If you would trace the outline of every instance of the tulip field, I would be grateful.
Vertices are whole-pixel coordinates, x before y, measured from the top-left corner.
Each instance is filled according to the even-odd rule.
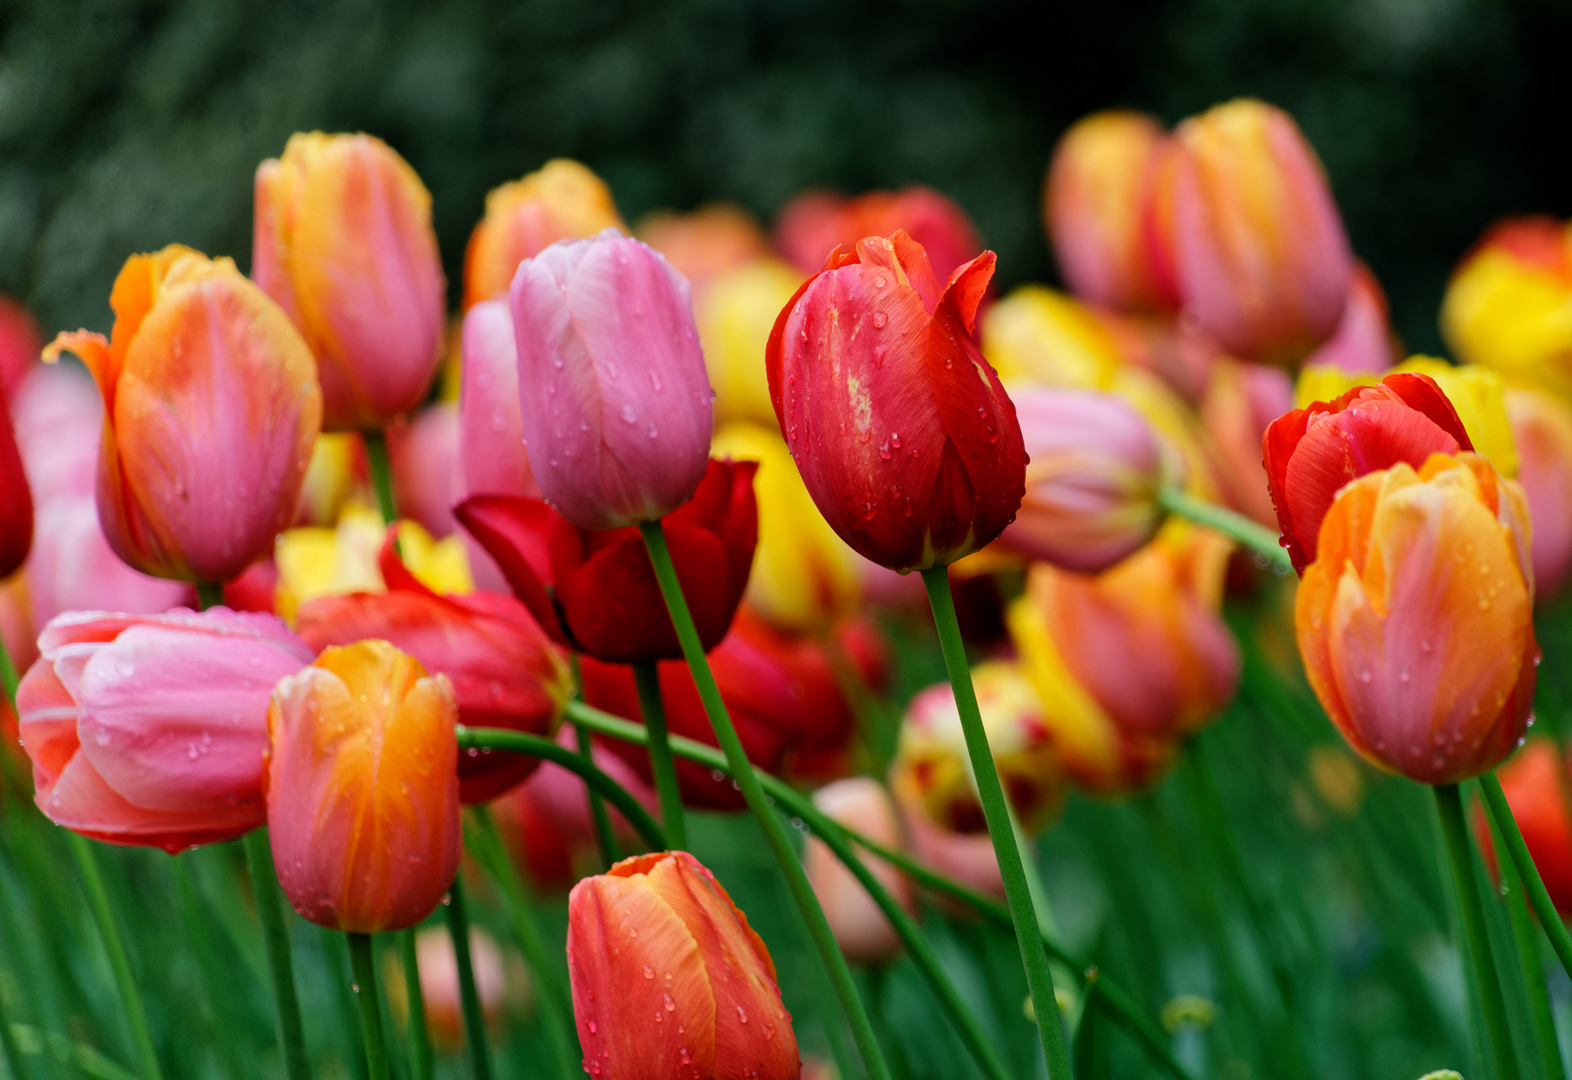
[[[625,220],[611,184],[582,162],[559,157],[491,189],[450,284],[433,220],[445,211],[405,156],[374,133],[297,132],[255,168],[250,266],[176,242],[126,258],[105,294],[108,332],[40,324],[19,301],[0,299],[0,1077],[16,1080],[789,1080],[1256,1080],[1565,1080],[1572,1050],[1572,614],[1572,225],[1547,215],[1502,219],[1458,257],[1437,308],[1447,356],[1411,355],[1394,333],[1381,280],[1355,253],[1317,150],[1287,110],[1238,97],[1168,125],[1129,109],[1091,112],[1047,146],[1041,220],[1063,284],[997,285],[1000,263],[958,201],[932,187],[795,195],[766,226],[728,202]]]

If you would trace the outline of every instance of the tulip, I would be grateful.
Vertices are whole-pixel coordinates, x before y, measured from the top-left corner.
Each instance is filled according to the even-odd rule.
[[[29,484],[6,403],[0,397],[0,579],[8,578],[22,566],[32,545],[34,529],[34,506]]]
[[[704,475],[712,424],[711,393],[693,322],[688,283],[653,250],[610,229],[593,238],[559,243],[521,265],[509,297],[516,335],[523,430],[543,496],[561,515],[582,528],[603,530],[659,519],[686,501]]]
[[[1433,453],[1452,454],[1474,448],[1453,406],[1431,377],[1416,372],[1387,375],[1375,386],[1356,386],[1331,401],[1317,401],[1307,408],[1291,410],[1270,424],[1263,439],[1264,465],[1285,548],[1300,575],[1317,556],[1319,530],[1337,492],[1352,479],[1403,462],[1417,468]]]
[[[905,232],[926,251],[935,277],[947,280],[953,271],[982,252],[982,245],[975,228],[963,209],[947,196],[924,186],[913,186],[895,192],[877,191],[849,199],[825,192],[807,192],[791,200],[778,214],[775,231],[776,245],[786,259],[804,274],[813,274],[824,266],[826,258],[837,246],[850,250],[861,238]]]
[[[1306,364],[1333,367],[1352,374],[1384,371],[1400,358],[1394,351],[1395,340],[1389,321],[1387,299],[1379,283],[1367,266],[1358,261],[1355,267],[1345,308],[1337,329],[1332,336],[1306,360]]]
[[[695,298],[695,319],[715,399],[716,424],[737,421],[776,424],[767,378],[761,358],[778,313],[791,299],[802,282],[802,275],[790,266],[773,260],[761,260],[717,275]]]
[[[302,918],[329,929],[368,934],[414,927],[436,908],[457,873],[460,853],[460,810],[457,775],[456,706],[453,689],[445,675],[428,676],[419,663],[384,640],[326,649],[311,666],[277,683],[268,712],[269,741],[265,785],[272,854],[285,895]]]
[[[1170,761],[1177,740],[1200,729],[1220,712],[1237,690],[1240,668],[1238,649],[1219,611],[1230,544],[1216,533],[1174,522],[1136,555],[1095,577],[1071,573],[1038,563],[1028,572],[1026,593],[1011,604],[1006,619],[1024,669],[1042,702],[1043,723],[1057,741],[1067,769],[1079,783],[1095,793],[1109,794],[1142,788]]]
[[[914,792],[904,792],[892,783],[892,789],[913,854],[920,862],[941,874],[974,890],[1002,901],[1006,896],[992,841],[987,832],[960,832],[943,826],[930,818],[922,800]]]
[[[1336,331],[1347,301],[1354,260],[1322,167],[1291,116],[1259,101],[1241,99],[1216,107],[1179,125],[1159,166],[1156,205],[1157,233],[1169,247],[1174,280],[1185,310],[1228,351],[1242,360],[1287,364],[1296,362],[1327,340]]]
[[[450,509],[455,504],[458,446],[461,437],[459,407],[453,402],[439,401],[422,409],[409,424],[387,430],[387,440],[396,504],[401,514],[420,523],[433,537],[444,538],[454,533],[457,526]]]
[[[1417,471],[1405,462],[1361,477],[1342,490],[1321,524],[1318,557],[1305,571],[1296,599],[1295,619],[1300,651],[1310,683],[1328,714],[1353,748],[1377,766],[1427,784],[1456,783],[1491,769],[1505,759],[1527,728],[1539,655],[1531,618],[1533,586],[1528,547],[1528,511],[1521,487],[1503,479],[1478,454],[1432,455]]]
[[[17,444],[31,489],[38,494],[41,505],[58,498],[86,497],[91,500],[95,492],[99,453],[98,438],[104,422],[103,403],[91,378],[73,365],[37,365],[20,384],[11,400],[11,412]]]
[[[633,528],[599,532],[574,526],[542,501],[500,496],[477,496],[455,507],[456,517],[498,563],[515,594],[556,641],[601,660],[624,663],[682,656],[640,534]],[[664,526],[677,574],[705,649],[713,648],[724,637],[746,589],[757,535],[757,514],[752,485],[755,463],[711,462],[692,499],[667,517]]]
[[[451,934],[443,926],[418,930],[415,936],[415,953],[427,1031],[434,1045],[448,1053],[455,1053],[463,1049],[465,1036],[457,958]],[[491,936],[477,926],[469,930],[470,953],[475,986],[486,1028],[490,1030],[499,1027],[508,998],[508,972],[503,953]],[[388,1003],[407,1018],[409,1002],[404,982],[389,979]]]
[[[1519,465],[1518,480],[1524,489],[1532,522],[1531,558],[1536,595],[1541,600],[1554,596],[1562,590],[1572,569],[1572,406],[1542,391],[1527,389],[1507,390],[1505,401],[1510,417]]]
[[[1165,136],[1161,126],[1149,116],[1135,112],[1112,110],[1089,115],[1071,126],[1060,139],[1053,156],[1044,193],[1044,217],[1062,276],[1074,292],[1089,302],[1121,310],[1161,309],[1176,306],[1176,298],[1166,294],[1151,255],[1146,223],[1156,160]]]
[[[1263,436],[1270,423],[1289,410],[1292,403],[1293,386],[1286,372],[1276,368],[1225,360],[1217,362],[1198,411],[1203,426],[1210,435],[1215,473],[1221,482],[1228,505],[1263,525],[1274,526],[1277,522],[1261,460]]]
[[[1463,361],[1492,367],[1519,381],[1532,382],[1564,397],[1572,397],[1572,225],[1541,216],[1506,220],[1492,227],[1455,270],[1447,288],[1441,312],[1441,330],[1452,351]]]
[[[861,963],[883,963],[900,953],[901,941],[873,898],[821,840],[809,836],[803,856],[804,867],[838,944],[850,960]],[[834,781],[813,794],[814,805],[834,821],[889,847],[901,847],[899,816],[889,794],[878,782],[866,776]],[[868,859],[868,867],[882,886],[909,912],[914,906],[913,888],[903,874],[882,860]]]
[[[368,505],[375,501],[360,433],[322,433],[316,441],[303,483],[299,502],[293,523],[298,526],[333,527],[351,504]]]
[[[464,317],[462,337],[462,375],[460,395],[457,502],[471,495],[488,494],[541,497],[524,444],[523,423],[519,404],[518,357],[512,316],[505,298],[477,302]]]
[[[578,884],[570,894],[567,948],[575,1018],[587,1073],[625,1080],[718,1080],[745,1076],[753,1080],[797,1080],[801,1067],[791,1020],[781,1000],[774,966],[763,942],[714,876],[689,854],[680,851],[632,857]]]
[[[191,601],[189,585],[141,574],[122,561],[109,546],[101,527],[97,508],[91,496],[50,498],[39,505],[35,525],[35,546],[22,572],[32,627],[41,627],[53,618],[68,612],[102,610],[133,614],[157,614]]]
[[[1025,555],[1081,572],[1097,572],[1123,559],[1151,538],[1164,516],[1156,502],[1159,491],[1177,480],[1178,465],[1164,450],[1152,428],[1129,404],[1111,395],[1089,391],[1043,388],[1018,393],[1014,398],[1029,460],[1026,471],[1026,494],[1015,522],[1005,528],[1000,544]]]
[[[987,309],[980,321],[982,352],[1005,382],[1023,382],[1088,389],[1108,389],[1122,361],[1117,342],[1107,323],[1089,308],[1069,296],[1037,285],[1022,285]]]
[[[331,432],[380,428],[414,410],[424,399],[441,361],[444,334],[445,286],[431,215],[431,197],[411,167],[385,143],[369,135],[331,135],[315,132],[292,135],[281,158],[264,161],[257,171],[252,277],[287,310],[315,355],[322,387],[324,427]]]
[[[1013,405],[972,338],[975,314],[994,267],[991,251],[956,269],[941,294],[921,246],[899,230],[891,238],[871,237],[858,241],[852,254],[838,248],[824,270],[809,280],[775,323],[765,355],[771,393],[780,428],[819,510],[844,541],[871,561],[902,571],[948,564],[994,541],[1014,516],[1024,493],[1025,453]]]
[[[505,728],[550,737],[556,729],[571,689],[571,675],[564,655],[547,638],[523,604],[511,597],[497,594],[440,595],[426,586],[401,562],[392,545],[401,530],[391,527],[378,561],[388,592],[321,597],[301,605],[295,620],[296,630],[314,651],[367,639],[383,639],[409,654],[429,672],[446,676],[452,684],[461,722],[467,726]],[[504,753],[483,755],[476,753],[459,758],[460,799],[467,804],[491,801],[529,775],[539,763],[539,758]]]
[[[111,339],[85,331],[60,334],[44,353],[48,360],[67,350],[82,358],[97,381],[105,406],[98,479],[98,513],[112,549],[133,567],[156,576],[211,582],[232,578],[271,546],[274,536],[291,522],[323,407],[310,352],[281,309],[225,259],[214,260],[174,244],[153,255],[132,255],[118,275],[110,302],[117,315]]]
[[[160,847],[173,854],[197,844],[231,840],[265,823],[263,756],[267,746],[267,702],[274,683],[311,662],[311,651],[276,618],[215,608],[200,614],[185,610],[149,616],[75,612],[50,620],[39,637],[40,659],[29,669],[16,693],[21,735],[32,761],[37,805],[50,820],[92,838],[119,844]]]
[[[724,203],[709,203],[685,215],[660,210],[646,215],[635,229],[636,237],[663,255],[698,290],[720,275],[766,258],[769,252],[769,241],[755,218],[740,207]]]
[[[487,195],[484,216],[471,235],[465,255],[464,307],[466,311],[479,302],[507,294],[519,264],[561,240],[594,236],[608,228],[627,231],[607,186],[596,174],[576,161],[553,158],[538,171],[494,189]]]
[[[1539,875],[1558,913],[1572,914],[1572,821],[1568,808],[1568,765],[1551,738],[1534,738],[1497,772],[1501,787]],[[1475,819],[1476,836],[1489,866],[1493,868],[1495,849],[1483,811]]]
[[[1087,309],[1105,329],[1126,369],[1135,369],[1155,376],[1186,403],[1194,407],[1200,403],[1216,368],[1226,355],[1218,344],[1191,320],[1157,315],[1122,314],[1103,309]],[[1117,382],[1124,372],[1119,372],[1112,381]]]
[[[34,367],[43,345],[37,324],[25,306],[8,296],[0,293],[0,396],[9,401],[14,400],[20,387]]]

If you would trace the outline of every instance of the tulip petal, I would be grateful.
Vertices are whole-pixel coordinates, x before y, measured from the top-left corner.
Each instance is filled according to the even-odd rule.
[[[547,546],[547,535],[552,512],[543,501],[512,496],[483,496],[470,497],[453,509],[455,517],[497,563],[512,590],[546,631],[560,643],[569,644],[545,586],[552,580],[551,561]]]

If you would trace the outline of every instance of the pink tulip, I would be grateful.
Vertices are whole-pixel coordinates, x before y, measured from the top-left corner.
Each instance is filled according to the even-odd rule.
[[[899,953],[901,946],[895,931],[866,890],[820,839],[809,837],[803,858],[806,872],[842,951],[854,962],[867,963],[887,961]],[[855,777],[829,783],[813,794],[815,806],[835,821],[887,846],[902,847],[900,821],[888,791],[870,777]],[[914,902],[912,886],[898,870],[882,860],[867,858],[870,871],[903,907],[910,911]]]
[[[19,447],[30,484],[40,503],[57,498],[95,494],[99,434],[103,423],[103,404],[91,378],[72,366],[36,366],[24,379],[13,397],[12,412]]]
[[[50,499],[40,504],[35,523],[35,549],[23,571],[33,626],[41,626],[67,611],[106,610],[134,614],[157,614],[191,600],[191,589],[187,584],[144,574],[124,563],[111,549],[101,527],[94,498],[79,496]]]
[[[1352,375],[1383,373],[1400,359],[1389,320],[1387,299],[1377,279],[1364,263],[1356,263],[1344,312],[1333,336],[1307,359],[1306,365],[1333,366]]]
[[[473,495],[488,494],[541,498],[525,447],[518,378],[518,355],[513,320],[506,298],[478,302],[465,315],[463,324],[457,495],[455,503]]]
[[[409,424],[389,429],[388,444],[396,501],[400,514],[419,523],[438,539],[455,532],[456,525],[451,508],[459,500],[456,488],[458,446],[461,438],[459,408],[451,402],[439,402],[422,409]]]
[[[230,840],[266,822],[262,783],[269,696],[276,681],[310,663],[312,652],[275,617],[215,609],[199,614],[184,609],[155,617],[76,612],[51,620],[40,637],[41,659],[27,672],[18,692],[21,735],[33,763],[37,805],[55,823],[104,842],[161,847],[173,854],[195,844]]]
[[[1527,499],[1531,518],[1531,557],[1536,600],[1552,599],[1562,592],[1572,571],[1572,408],[1563,399],[1538,390],[1515,388],[1508,391],[1506,400],[1519,461],[1518,480]]]
[[[687,500],[705,474],[712,427],[712,395],[693,320],[689,285],[657,252],[611,228],[591,239],[559,242],[520,265],[509,296],[516,334],[523,429],[542,495],[562,517],[584,529],[605,530],[660,518]]]

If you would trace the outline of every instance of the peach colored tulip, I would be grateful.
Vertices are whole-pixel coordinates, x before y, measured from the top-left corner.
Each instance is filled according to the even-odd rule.
[[[655,211],[642,218],[634,229],[636,237],[659,252],[700,291],[719,275],[767,257],[770,250],[769,241],[756,219],[744,209],[727,203],[709,203],[689,213],[679,214],[668,211]]]
[[[866,890],[820,839],[809,836],[803,857],[805,869],[838,943],[848,959],[860,963],[885,962],[898,954],[902,946],[892,926]],[[813,794],[815,806],[833,820],[892,848],[902,846],[899,816],[889,794],[874,778],[857,777],[831,782]],[[908,912],[914,905],[913,887],[902,874],[891,865],[859,849],[871,872]]]
[[[1505,399],[1519,463],[1518,480],[1524,488],[1532,523],[1531,551],[1536,597],[1542,601],[1560,593],[1572,571],[1572,407],[1561,399],[1534,389],[1508,389]]]
[[[235,576],[265,551],[291,520],[323,411],[311,353],[280,307],[236,270],[229,258],[215,260],[175,244],[155,254],[131,256],[117,277],[110,301],[116,315],[111,339],[85,331],[60,334],[46,351],[46,359],[68,350],[82,358],[97,381],[105,406],[97,495],[100,518],[111,547],[133,567],[161,577],[218,582]]]
[[[281,681],[274,690],[268,714],[269,742],[265,787],[273,857],[284,892],[299,915],[320,926],[352,933],[375,933],[415,926],[436,908],[457,873],[460,853],[460,814],[455,727],[458,715],[453,690],[445,676],[428,677],[420,664],[385,641],[366,641],[325,650],[313,665]]]
[[[1317,560],[1306,569],[1296,599],[1295,625],[1307,675],[1326,712],[1356,751],[1378,766],[1426,784],[1455,783],[1495,767],[1509,754],[1525,731],[1531,706],[1539,651],[1534,638],[1527,505],[1520,485],[1503,479],[1478,454],[1433,454],[1417,471],[1405,462],[1361,477],[1341,490],[1320,528]]]
[[[382,141],[366,134],[334,135],[314,132],[292,135],[281,158],[266,160],[257,170],[252,274],[256,281],[286,309],[315,355],[322,387],[324,428],[333,431],[380,428],[414,410],[423,401],[440,364],[445,326],[445,286],[431,216],[431,197],[412,168]]]

